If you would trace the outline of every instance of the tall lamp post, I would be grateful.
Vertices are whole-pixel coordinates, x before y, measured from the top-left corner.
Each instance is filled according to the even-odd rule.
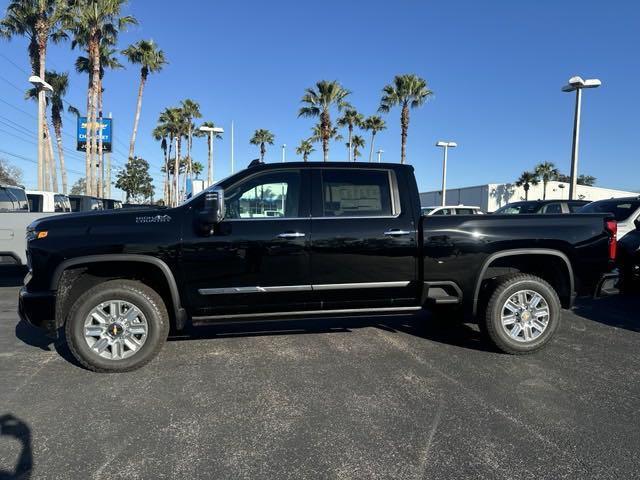
[[[224,129],[219,127],[214,127],[200,126],[199,130],[203,132],[207,132],[209,135],[209,143],[208,162],[208,166],[207,181],[209,187],[213,182],[213,170],[214,166],[213,161],[213,143],[215,135],[224,133]]]
[[[380,163],[381,163],[381,157],[382,153],[384,153],[385,152],[381,149],[380,149],[376,152],[377,154],[377,162]]]
[[[598,88],[602,82],[598,79],[590,79],[584,80],[579,76],[570,77],[568,84],[562,87],[562,92],[576,92],[575,113],[574,117],[573,140],[572,150],[571,177],[569,193],[569,200],[575,199],[577,182],[578,170],[579,131],[580,127],[582,93],[582,89],[587,88]]]
[[[44,179],[45,175],[44,160],[45,149],[43,140],[44,132],[44,118],[46,106],[46,98],[45,100],[46,91],[53,92],[53,87],[37,75],[34,75],[29,77],[28,81],[34,85],[38,90],[38,145],[38,190],[44,190]]]
[[[281,149],[282,147],[282,163],[285,163],[286,159],[286,144],[282,144]]]
[[[457,143],[453,142],[438,141],[436,144],[437,147],[443,148],[443,164],[442,187],[442,201],[441,205],[444,206],[446,205],[446,176],[447,166],[448,152],[448,148],[453,148],[457,147]]]

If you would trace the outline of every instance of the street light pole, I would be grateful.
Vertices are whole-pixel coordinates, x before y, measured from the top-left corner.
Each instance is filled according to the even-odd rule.
[[[286,155],[285,150],[286,152],[286,144],[283,144],[282,147],[282,163],[285,163],[286,159]]]
[[[38,150],[38,190],[44,190],[45,178],[45,171],[44,158],[45,154],[44,137],[44,118],[46,106],[46,91],[54,92],[52,86],[37,75],[31,75],[28,80],[31,83],[38,89],[38,123],[37,127],[38,131],[38,142],[37,146]]]
[[[457,143],[453,142],[448,142],[440,141],[436,143],[436,147],[443,147],[443,163],[442,186],[442,200],[441,205],[444,206],[446,205],[446,176],[447,168],[448,152],[448,148],[453,148],[457,147]]]
[[[208,159],[207,178],[208,186],[213,185],[214,173],[213,148],[213,143],[216,135],[224,133],[224,129],[219,127],[200,126],[199,130],[203,132],[208,133],[209,137],[208,148]]]
[[[570,92],[575,91],[576,95],[573,134],[571,168],[571,176],[569,194],[569,200],[575,199],[577,186],[578,168],[579,137],[581,114],[582,88],[598,88],[602,82],[598,79],[590,79],[584,80],[578,76],[570,77],[568,84],[561,88],[563,92]]]
[[[382,153],[384,153],[385,152],[381,149],[380,149],[376,152],[377,154],[377,162],[380,163],[381,163],[381,157]]]

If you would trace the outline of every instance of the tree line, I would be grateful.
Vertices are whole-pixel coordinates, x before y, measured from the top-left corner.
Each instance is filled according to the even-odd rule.
[[[538,185],[541,181],[543,185],[543,199],[546,199],[546,194],[547,186],[550,181],[556,181],[569,183],[571,180],[570,176],[561,173],[552,162],[542,162],[534,167],[532,171],[524,171],[516,181],[516,186],[523,187],[525,194],[525,200],[528,200],[528,194],[531,186]],[[596,182],[596,177],[582,174],[577,177],[577,185],[594,186]]]
[[[47,100],[47,107],[38,120],[43,126],[43,138],[37,139],[45,145],[44,166],[45,175],[43,189],[58,191],[57,170],[47,118],[49,114],[54,128],[63,193],[67,193],[68,186],[62,139],[64,99],[69,87],[68,72],[58,72],[46,69],[47,50],[50,44],[70,40],[71,48],[82,52],[75,62],[75,70],[88,76],[86,109],[87,129],[85,160],[85,194],[103,196],[109,191],[110,178],[105,178],[103,141],[99,127],[103,121],[103,78],[108,69],[124,68],[116,56],[121,53],[131,64],[140,66],[140,78],[133,129],[131,136],[128,163],[135,159],[135,144],[142,103],[143,91],[150,73],[160,71],[167,62],[163,52],[152,40],[140,40],[121,51],[117,49],[118,35],[128,27],[139,23],[133,16],[121,14],[128,0],[11,0],[0,23],[0,36],[9,39],[16,37],[26,37],[29,41],[28,54],[32,75],[37,75],[53,87],[53,91]],[[27,91],[26,97],[37,99],[39,90],[35,88]],[[68,110],[80,117],[79,109],[69,105]]]

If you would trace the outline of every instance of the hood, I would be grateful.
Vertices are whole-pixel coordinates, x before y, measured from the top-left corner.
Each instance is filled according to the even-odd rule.
[[[175,209],[169,209],[165,207],[150,207],[148,208],[116,209],[110,210],[102,210],[83,212],[75,212],[37,219],[29,225],[28,229],[33,230],[44,230],[62,228],[85,228],[90,229],[97,226],[107,226],[128,225],[138,223],[159,223],[169,220],[164,216],[175,216]]]

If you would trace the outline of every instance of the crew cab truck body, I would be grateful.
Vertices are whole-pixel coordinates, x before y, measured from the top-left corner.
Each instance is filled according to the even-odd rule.
[[[615,246],[615,224],[608,215],[504,216],[489,215],[422,217],[413,167],[395,164],[291,163],[253,166],[230,177],[178,207],[102,212],[39,220],[30,226],[28,247],[30,267],[19,301],[21,317],[54,335],[62,329],[72,352],[85,367],[98,371],[121,371],[136,368],[150,360],[166,339],[170,326],[178,330],[201,323],[309,317],[313,315],[358,314],[413,311],[432,306],[450,307],[469,317],[475,317],[490,340],[504,352],[525,353],[537,350],[550,340],[560,321],[560,308],[570,308],[576,294],[614,293],[615,272],[610,272]]]

